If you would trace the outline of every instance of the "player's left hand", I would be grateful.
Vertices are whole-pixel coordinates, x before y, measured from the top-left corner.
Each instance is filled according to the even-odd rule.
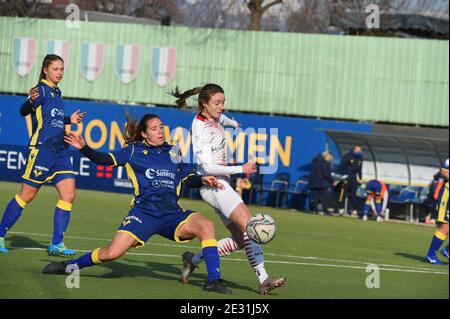
[[[235,120],[235,125],[233,125],[233,128],[236,129],[240,128],[242,126],[241,123],[237,122],[233,116],[232,119],[234,122]]]
[[[37,88],[36,87],[31,89],[30,88],[29,95],[29,99],[31,103],[35,103],[34,102],[39,96],[39,92]]]
[[[80,109],[78,109],[72,114],[70,118],[71,120],[71,124],[77,124],[81,123],[83,119],[86,114],[86,112],[84,112],[80,113]]]
[[[224,186],[218,181],[216,177],[212,176],[205,176],[201,178],[204,185],[211,186],[221,190],[225,189],[224,188]]]

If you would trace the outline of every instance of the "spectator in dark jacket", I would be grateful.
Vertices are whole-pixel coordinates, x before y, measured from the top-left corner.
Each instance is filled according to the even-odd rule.
[[[315,213],[319,213],[321,209],[320,205],[326,213],[328,209],[328,199],[327,197],[329,188],[334,185],[334,181],[332,177],[332,170],[331,163],[333,159],[333,154],[328,151],[323,152],[325,153],[320,154],[314,158],[312,162],[310,175],[309,182],[309,186],[311,190],[313,199],[313,209]]]
[[[339,174],[348,176],[347,178],[342,184],[341,192],[339,200],[340,204],[340,214],[344,214],[345,198],[348,197],[349,199],[349,211],[353,211],[352,215],[357,215],[359,208],[359,203],[357,197],[357,191],[358,187],[362,182],[362,169],[363,159],[362,146],[356,145],[353,150],[344,155],[341,160],[338,170]]]

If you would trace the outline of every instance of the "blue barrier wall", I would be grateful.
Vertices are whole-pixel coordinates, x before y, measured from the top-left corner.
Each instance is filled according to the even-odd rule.
[[[234,153],[237,162],[244,162],[251,158],[258,160],[267,174],[264,182],[269,182],[278,173],[290,173],[292,184],[299,177],[308,175],[311,161],[316,155],[325,149],[326,136],[323,130],[339,130],[355,132],[372,132],[372,124],[361,124],[348,122],[319,120],[274,116],[255,115],[231,112],[226,114],[236,119],[243,125],[241,130],[227,130],[227,143],[230,153]],[[134,106],[71,100],[65,100],[67,116],[77,109],[88,112],[82,125],[72,125],[71,130],[81,133],[91,147],[100,151],[109,152],[119,149],[122,144],[121,133],[125,123],[125,112],[128,111],[136,119],[146,113],[153,113],[159,115],[165,124],[167,142],[180,145],[185,161],[189,162],[193,158],[189,130],[196,110],[180,110],[175,108]],[[19,116],[19,107],[27,98],[23,96],[0,95],[0,180],[19,182],[25,166],[28,140],[31,133],[31,120]],[[80,153],[71,147],[70,152],[78,175],[77,186],[81,188],[96,189],[108,191],[130,192],[131,183],[128,182],[126,172],[120,168],[108,168],[96,165],[80,155]],[[330,144],[330,150],[337,154],[336,145]],[[339,156],[335,156],[335,163],[339,162]]]

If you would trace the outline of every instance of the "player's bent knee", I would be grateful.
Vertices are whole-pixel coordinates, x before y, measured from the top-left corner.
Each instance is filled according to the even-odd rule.
[[[29,203],[36,197],[36,194],[19,194],[20,199],[21,199],[26,203],[28,204]]]
[[[33,191],[28,190],[26,191],[22,190],[19,194],[20,199],[21,199],[28,204],[29,203],[35,198],[38,192],[38,190],[31,190]]]
[[[449,225],[447,224],[443,224],[439,227],[440,231],[441,232],[448,236],[449,230]]]
[[[62,195],[60,199],[64,201],[69,203],[73,203],[75,199],[76,195],[76,193],[74,192],[72,193],[70,193]]]
[[[199,222],[197,228],[198,226],[199,234],[203,237],[214,237],[215,235],[215,231],[213,222],[205,218],[206,219],[203,219]]]
[[[213,222],[207,219],[204,219],[200,224],[200,228],[206,231],[212,231],[210,230],[214,231],[214,226]]]

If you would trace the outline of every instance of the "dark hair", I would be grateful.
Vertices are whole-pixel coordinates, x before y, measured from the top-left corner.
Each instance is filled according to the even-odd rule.
[[[46,74],[44,73],[44,69],[49,67],[52,62],[59,60],[64,63],[64,61],[60,56],[53,54],[49,54],[45,56],[43,60],[40,74],[39,81],[46,78]]]
[[[131,119],[130,115],[127,112],[125,115],[127,120],[123,135],[126,144],[141,142],[144,139],[141,133],[147,131],[147,122],[152,119],[156,118],[160,119],[160,117],[154,114],[147,114],[143,116],[140,120]]]
[[[183,92],[185,93],[180,93],[178,87],[173,91],[169,94],[177,98],[176,104],[181,108],[187,108],[186,101],[191,96],[199,94],[198,100],[198,104],[200,111],[203,110],[203,104],[208,103],[212,95],[219,93],[224,93],[223,88],[216,84],[207,84],[202,87],[197,87],[190,90]]]

